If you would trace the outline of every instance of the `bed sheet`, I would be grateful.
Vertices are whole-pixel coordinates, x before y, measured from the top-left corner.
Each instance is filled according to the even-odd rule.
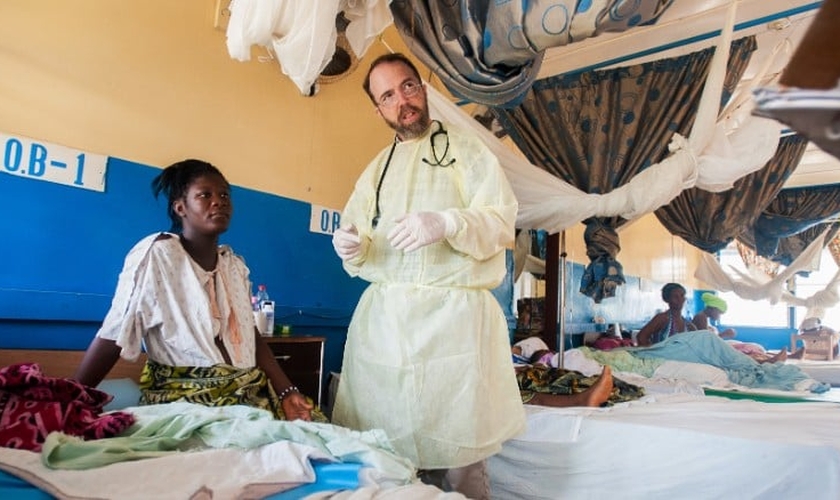
[[[125,408],[136,417],[136,424],[117,437],[87,441],[57,432],[48,434],[41,453],[0,447],[0,468],[59,498],[190,498],[207,493],[217,498],[263,497],[317,481],[313,463],[321,462],[359,464],[358,484],[365,486],[402,486],[417,480],[409,460],[395,455],[382,431],[359,432],[329,424],[298,421],[276,421],[268,411],[242,406],[208,407],[179,402],[165,404]]]
[[[667,359],[669,360],[657,360],[655,367],[649,366],[649,376],[634,372],[620,370],[613,366],[613,375],[625,381],[645,388],[647,394],[657,394],[681,393],[703,395],[706,389],[725,391],[737,391],[742,394],[754,394],[759,395],[772,394],[785,395],[802,399],[827,399],[820,397],[822,393],[815,393],[810,389],[816,385],[824,385],[830,390],[828,377],[820,378],[816,372],[809,373],[800,363],[817,368],[821,362],[793,362],[802,369],[803,379],[796,383],[794,389],[789,390],[747,387],[732,382],[726,372],[722,369],[708,364]],[[586,375],[598,374],[604,368],[599,362],[586,355],[582,349],[577,348],[564,351],[564,368],[579,371]],[[837,374],[840,378],[840,362],[836,366]]]
[[[345,490],[352,490],[359,487],[358,477],[360,466],[356,464],[328,463],[312,463],[317,478],[314,482],[295,487],[267,496],[265,500],[296,500],[322,492]],[[20,500],[51,500],[57,498],[34,485],[10,473],[0,470],[0,498]],[[209,493],[209,489],[204,491]]]
[[[493,499],[579,499],[617,497],[624,499],[793,498],[840,499],[840,434],[837,424],[840,420],[840,405],[829,403],[774,404],[685,394],[663,394],[609,408],[596,409],[527,407],[528,425],[525,433],[505,443],[501,452],[488,460]]]
[[[795,365],[812,378],[829,384],[834,387],[840,387],[840,360],[827,361],[807,360],[802,360],[788,359],[786,363]]]

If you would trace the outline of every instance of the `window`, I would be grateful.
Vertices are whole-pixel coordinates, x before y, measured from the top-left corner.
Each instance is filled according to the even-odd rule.
[[[807,276],[796,276],[795,295],[801,297],[811,297],[816,293],[825,289],[826,285],[831,282],[835,275],[838,271],[838,267],[828,250],[824,250],[821,256],[820,269],[812,272]],[[834,329],[840,328],[840,307],[835,306],[826,310],[821,322],[825,325]],[[801,322],[806,318],[806,307],[795,307],[796,321],[794,326],[798,327]]]
[[[725,292],[719,294],[728,303],[728,309],[721,322],[725,325],[736,325],[766,327],[789,327],[788,317],[789,307],[787,303],[781,302],[772,305],[768,300],[755,301],[741,298],[733,292]],[[721,266],[727,274],[736,280],[739,276],[733,269],[746,274],[747,269],[734,243],[719,252],[719,259]]]

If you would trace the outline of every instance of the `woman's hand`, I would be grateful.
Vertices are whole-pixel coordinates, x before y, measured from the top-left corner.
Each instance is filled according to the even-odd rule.
[[[724,339],[730,339],[736,337],[736,333],[734,329],[730,328],[727,328],[727,329],[720,333],[719,336]]]
[[[297,420],[311,421],[311,413],[314,407],[301,393],[295,391],[287,395],[282,401],[281,405],[285,416],[288,421]]]

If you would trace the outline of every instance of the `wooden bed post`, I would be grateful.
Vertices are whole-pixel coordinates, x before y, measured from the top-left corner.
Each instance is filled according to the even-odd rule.
[[[545,290],[546,295],[544,309],[542,339],[551,350],[558,351],[557,338],[558,306],[559,278],[559,233],[548,234],[546,245],[546,251],[545,266],[546,270],[545,277],[546,281]]]

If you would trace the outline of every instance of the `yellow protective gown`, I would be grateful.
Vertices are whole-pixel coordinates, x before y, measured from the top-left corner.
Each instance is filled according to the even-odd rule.
[[[448,126],[449,149],[441,164],[456,159],[451,166],[435,166],[422,162],[423,157],[434,163],[429,137],[439,126],[434,122],[425,136],[396,144],[378,199],[382,216],[376,229],[371,226],[376,209],[376,192],[391,146],[384,149],[362,173],[342,215],[342,225],[355,224],[362,239],[362,254],[343,263],[346,271],[371,283],[360,298],[349,328],[340,383],[333,412],[334,423],[356,429],[384,428],[399,454],[411,459],[419,469],[463,467],[498,452],[502,442],[524,430],[525,417],[512,362],[507,325],[501,308],[490,291],[500,283],[506,273],[504,250],[513,243],[517,202],[496,158],[479,139]],[[453,237],[409,253],[393,250],[386,237],[397,217],[412,212],[449,210],[457,216],[458,230]],[[436,135],[438,157],[444,153],[446,136]]]

